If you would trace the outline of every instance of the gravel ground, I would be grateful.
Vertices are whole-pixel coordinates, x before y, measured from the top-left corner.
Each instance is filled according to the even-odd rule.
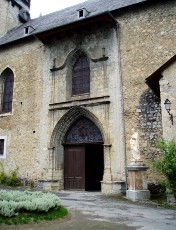
[[[62,205],[64,205],[68,209],[70,213],[68,217],[64,219],[50,222],[45,222],[38,224],[23,225],[13,226],[0,226],[0,230],[12,230],[16,229],[23,230],[49,230],[47,229],[56,230],[107,230],[126,230],[130,229],[151,230],[176,230],[176,211],[171,209],[163,209],[157,208],[149,202],[143,203],[132,202],[114,199],[113,197],[108,197],[100,193],[96,192],[92,192],[65,191],[55,193],[60,197]]]

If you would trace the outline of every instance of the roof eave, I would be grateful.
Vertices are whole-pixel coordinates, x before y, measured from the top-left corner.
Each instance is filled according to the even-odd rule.
[[[39,32],[40,33],[34,33],[33,36],[37,36],[41,41],[45,43],[48,40],[43,37],[47,36],[49,37],[61,32],[66,31],[77,28],[90,24],[96,21],[109,20],[109,22],[114,23],[112,24],[117,24],[117,21],[109,11],[93,16],[89,17],[79,20],[60,26],[47,30]]]
[[[109,11],[105,12],[103,12],[103,13],[92,16],[79,20],[60,26],[50,29],[44,31],[36,32],[23,36],[11,41],[0,44],[0,48],[1,47],[14,43],[15,43],[19,41],[24,40],[31,37],[36,37],[42,41],[42,42],[46,42],[44,38],[43,40],[42,37],[46,34],[52,34],[52,35],[59,32],[64,30],[65,31],[71,28],[80,27],[84,24],[84,25],[87,24],[91,23],[91,22],[103,19],[105,17],[109,19],[109,21],[110,21],[115,24],[117,23],[117,21]]]
[[[152,74],[147,78],[146,77],[145,82],[149,87],[156,95],[156,96],[160,97],[160,90],[159,81],[162,77],[162,72],[168,67],[175,61],[176,61],[176,55],[175,55],[164,64],[159,68]]]

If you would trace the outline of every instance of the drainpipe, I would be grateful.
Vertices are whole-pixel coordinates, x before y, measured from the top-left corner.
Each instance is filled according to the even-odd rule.
[[[118,45],[118,59],[119,73],[121,84],[121,95],[122,101],[121,99],[122,115],[123,132],[124,146],[124,161],[125,171],[125,175],[126,191],[128,187],[127,180],[127,162],[126,145],[126,131],[125,126],[124,109],[124,103],[123,86],[123,82],[121,68],[121,61],[120,44],[120,28],[119,24],[112,14],[109,11],[109,14],[113,19],[115,22],[115,28],[116,34]]]

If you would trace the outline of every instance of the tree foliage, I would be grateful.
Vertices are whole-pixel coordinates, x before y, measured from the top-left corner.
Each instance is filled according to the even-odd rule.
[[[161,151],[162,155],[162,158],[154,163],[154,165],[157,171],[165,176],[166,180],[164,181],[166,186],[173,194],[176,199],[176,140],[166,141],[167,140],[162,140],[158,142],[158,147]]]

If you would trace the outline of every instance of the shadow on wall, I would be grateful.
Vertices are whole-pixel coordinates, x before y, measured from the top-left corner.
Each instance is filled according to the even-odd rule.
[[[145,159],[153,161],[156,157],[160,155],[159,151],[156,147],[156,143],[161,137],[162,139],[162,122],[161,107],[160,98],[159,98],[154,94],[152,90],[148,89],[141,96],[140,101],[140,105],[137,109],[137,113],[138,127],[140,134],[140,148],[141,154]]]

